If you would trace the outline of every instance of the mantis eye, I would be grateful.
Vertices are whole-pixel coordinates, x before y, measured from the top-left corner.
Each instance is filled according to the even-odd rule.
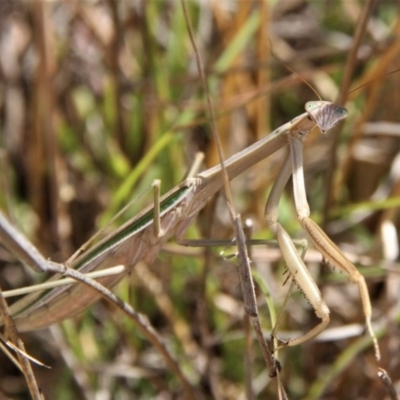
[[[343,107],[334,104],[330,102],[322,101],[311,101],[306,103],[305,108],[310,117],[312,118],[319,127],[323,134],[329,130],[338,123],[338,122],[347,117],[348,113],[347,109]]]

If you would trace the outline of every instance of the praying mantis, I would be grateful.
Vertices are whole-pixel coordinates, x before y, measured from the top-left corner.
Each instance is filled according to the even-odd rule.
[[[347,109],[325,101],[313,101],[306,104],[306,112],[280,127],[249,147],[227,159],[224,163],[229,179],[234,178],[279,149],[289,146],[289,154],[284,162],[280,173],[271,191],[265,210],[266,221],[276,237],[292,279],[299,287],[314,309],[321,322],[302,336],[282,342],[283,346],[294,346],[310,340],[322,332],[329,322],[329,309],[288,234],[278,221],[278,203],[288,179],[292,174],[294,196],[299,221],[318,251],[332,264],[347,275],[350,281],[358,284],[367,329],[374,343],[376,359],[380,359],[379,347],[371,323],[371,304],[365,280],[355,267],[309,216],[310,212],[305,192],[302,153],[303,143],[311,129],[317,125],[323,134],[347,116]],[[223,182],[221,165],[217,165],[186,180],[160,198],[158,194],[158,185],[155,184],[155,199],[154,204],[126,223],[117,230],[67,263],[68,267],[79,270],[82,274],[120,264],[124,264],[127,270],[116,275],[99,278],[99,283],[108,288],[112,288],[121,281],[129,270],[142,260],[149,262],[153,260],[166,241],[174,236],[178,242],[182,241],[184,232],[212,195],[222,188]],[[21,332],[44,328],[54,323],[73,316],[98,300],[100,295],[89,291],[83,284],[76,284],[53,289],[40,300],[27,296],[10,307],[17,330]],[[0,222],[0,233],[4,245],[12,251],[16,248],[15,239],[19,234],[1,215]],[[39,270],[47,268],[35,262],[34,257],[27,256],[24,261]]]
[[[188,364],[198,373],[191,381],[196,389],[200,387],[200,378],[209,388],[217,379],[218,385],[225,389],[227,381],[236,387],[238,393],[242,388],[245,375],[240,369],[236,375],[231,372],[232,358],[238,361],[235,363],[240,368],[242,359],[249,354],[254,360],[247,369],[253,373],[252,383],[255,385],[260,370],[260,355],[258,347],[255,353],[249,347],[244,348],[246,341],[242,336],[247,333],[245,327],[246,319],[242,320],[243,307],[240,306],[241,296],[233,296],[235,285],[237,285],[237,271],[228,267],[229,264],[238,264],[235,258],[233,263],[223,260],[213,253],[209,258],[207,250],[202,250],[201,259],[179,257],[178,262],[173,265],[177,259],[164,251],[163,245],[173,235],[176,241],[182,241],[183,232],[191,223],[191,216],[187,208],[190,201],[193,207],[201,208],[215,190],[222,187],[222,168],[219,165],[215,176],[207,175],[206,170],[168,193],[172,196],[153,201],[160,204],[160,217],[157,217],[157,207],[152,206],[101,242],[106,246],[102,250],[98,243],[80,252],[79,256],[65,263],[74,268],[81,268],[82,273],[86,275],[86,271],[94,270],[122,263],[125,264],[125,270],[121,274],[102,278],[98,281],[111,288],[119,282],[118,293],[122,294],[122,298],[129,298],[128,303],[134,305],[140,311],[145,313],[153,321],[164,342],[173,348],[172,354],[186,368]],[[90,64],[88,77],[90,81],[88,86],[90,88],[93,81],[97,84],[105,81],[110,83],[105,89],[110,88],[113,96],[113,78],[115,73],[116,96],[118,100],[118,110],[116,110],[116,118],[114,123],[114,115],[102,115],[102,108],[88,115],[85,108],[78,124],[71,122],[69,114],[64,110],[64,100],[70,108],[70,93],[61,98],[56,87],[53,89],[51,72],[44,76],[42,87],[38,85],[38,89],[48,89],[49,94],[53,94],[54,103],[56,103],[55,110],[50,107],[44,116],[45,120],[50,122],[53,116],[57,117],[55,135],[58,135],[60,125],[65,123],[70,129],[70,137],[82,137],[86,145],[91,135],[96,134],[96,143],[104,142],[97,140],[97,135],[103,132],[112,139],[104,147],[111,150],[106,152],[104,157],[94,157],[93,165],[97,167],[97,171],[92,166],[89,169],[78,167],[71,163],[71,151],[65,147],[64,142],[58,142],[56,147],[61,157],[58,159],[71,173],[67,178],[56,175],[59,188],[71,187],[80,195],[79,191],[83,187],[75,184],[75,176],[84,173],[84,189],[90,189],[93,185],[92,177],[95,175],[95,182],[100,182],[100,194],[106,195],[101,200],[102,207],[107,207],[111,198],[114,196],[109,195],[108,187],[115,189],[119,184],[119,180],[126,178],[127,172],[122,170],[119,175],[106,175],[111,157],[115,160],[119,156],[118,150],[125,150],[122,144],[117,141],[116,136],[112,136],[119,129],[121,120],[125,122],[125,130],[122,130],[127,139],[137,138],[142,131],[145,135],[141,149],[136,149],[132,146],[128,149],[126,167],[131,168],[137,164],[138,160],[156,143],[157,135],[164,134],[171,126],[184,126],[186,120],[177,117],[184,113],[193,113],[196,110],[194,117],[196,122],[189,121],[189,127],[196,123],[196,129],[202,129],[202,125],[198,125],[198,118],[203,121],[203,107],[198,104],[199,95],[197,76],[192,75],[193,58],[186,58],[182,50],[187,48],[187,32],[182,32],[182,25],[179,14],[175,12],[179,2],[142,2],[141,5],[134,4],[130,10],[124,3],[110,2],[109,7],[116,7],[115,18],[121,18],[120,24],[114,26],[129,34],[134,41],[127,40],[122,43],[117,30],[115,30],[115,43],[112,42],[112,49],[108,46],[104,25],[96,22],[101,20],[98,19],[87,30],[99,31],[95,35],[100,51],[98,54],[103,59],[103,50],[105,55],[104,60],[109,61],[115,58],[114,70],[110,75],[107,65],[102,64],[99,67],[104,70],[99,79],[97,66]],[[306,97],[302,90],[296,88],[293,78],[284,82],[294,83],[289,87],[294,89],[288,93],[285,92],[285,102],[279,97],[279,91],[274,89],[279,71],[275,63],[269,59],[266,43],[261,40],[267,32],[270,32],[266,13],[262,12],[262,8],[270,7],[267,1],[249,4],[247,2],[233,2],[229,4],[229,15],[227,14],[227,5],[224,2],[190,2],[195,11],[192,14],[198,22],[198,33],[203,38],[201,29],[204,29],[203,18],[209,16],[215,10],[215,17],[209,20],[212,34],[208,40],[204,37],[204,50],[212,50],[213,58],[207,56],[207,70],[210,71],[209,84],[215,83],[211,91],[218,105],[215,109],[217,113],[224,115],[226,107],[232,103],[243,105],[238,109],[235,107],[235,118],[239,118],[240,123],[233,127],[238,129],[230,129],[228,117],[217,120],[222,134],[227,132],[234,137],[240,133],[240,150],[248,145],[242,143],[247,140],[247,142],[254,140],[252,135],[264,134],[270,131],[263,128],[269,125],[268,114],[274,119],[282,120],[276,107],[270,107],[268,95],[255,103],[247,104],[247,98],[254,93],[259,96],[270,91],[273,93],[273,105],[279,104],[278,111],[290,106],[286,104],[287,96],[297,103],[298,99]],[[294,276],[297,286],[301,286],[301,292],[294,295],[302,304],[296,304],[298,302],[291,300],[288,307],[283,306],[283,315],[287,316],[292,330],[297,329],[305,333],[303,336],[297,333],[292,336],[276,330],[277,335],[280,339],[279,346],[284,348],[274,356],[279,357],[282,366],[281,378],[285,389],[299,384],[298,378],[295,379],[290,369],[299,366],[305,391],[311,391],[311,385],[319,382],[314,377],[329,375],[324,373],[328,370],[332,372],[337,370],[337,364],[343,360],[343,356],[349,353],[360,342],[369,342],[369,337],[357,338],[357,340],[337,341],[324,345],[321,342],[306,344],[306,341],[317,335],[328,326],[329,318],[332,321],[328,327],[334,326],[338,316],[341,331],[347,327],[346,316],[352,321],[359,318],[363,322],[362,308],[359,307],[358,288],[365,288],[365,285],[347,285],[345,289],[325,284],[323,293],[331,310],[331,316],[319,290],[311,279],[303,264],[310,265],[308,259],[303,260],[297,255],[299,247],[293,248],[292,241],[283,229],[287,229],[291,237],[295,235],[289,230],[290,222],[283,213],[278,215],[277,205],[280,200],[280,210],[284,210],[280,194],[284,185],[285,178],[279,178],[266,208],[266,221],[255,222],[265,228],[266,222],[280,242],[280,245],[285,249],[284,255],[288,259],[280,264],[285,264],[285,267],[275,268],[273,264],[273,279],[281,279],[279,272],[282,268],[289,268],[289,273],[287,273],[287,283],[284,285],[275,286],[272,280],[271,294],[274,301],[279,301],[279,296],[275,290],[278,289],[282,294]],[[169,373],[170,368],[158,369],[159,365],[165,365],[157,348],[151,342],[141,340],[141,335],[137,335],[138,328],[125,318],[122,318],[120,312],[115,312],[115,306],[103,301],[78,318],[64,324],[53,324],[52,329],[31,333],[22,337],[26,338],[28,353],[33,349],[30,341],[45,338],[46,342],[39,349],[41,353],[46,352],[49,346],[52,349],[57,346],[57,359],[60,360],[65,355],[62,353],[62,347],[53,338],[48,339],[53,332],[61,329],[67,345],[74,352],[79,366],[90,379],[90,389],[103,391],[102,383],[110,376],[107,370],[98,370],[98,357],[86,353],[90,346],[86,346],[90,341],[107,352],[101,361],[104,364],[104,357],[108,357],[111,368],[120,363],[121,358],[115,355],[123,353],[125,361],[124,370],[142,368],[146,372],[157,374],[154,380],[145,375],[136,380],[136,377],[125,379],[130,391],[128,397],[136,396],[133,393],[132,387],[152,386],[154,395],[160,386],[157,385],[161,377],[167,390],[171,381],[176,382],[176,373]],[[361,76],[367,78],[369,69],[372,65],[374,55],[373,49],[378,50],[380,55],[390,42],[390,36],[382,37],[378,44],[375,39],[362,42],[354,48],[353,54],[358,54],[357,61],[354,62],[353,70],[357,66],[360,68],[365,66],[365,74],[342,74],[336,73],[335,62],[344,60],[344,54],[333,59],[322,59],[317,64],[310,55],[320,57],[321,45],[324,51],[331,52],[334,49],[336,55],[339,48],[332,47],[332,39],[339,40],[329,34],[337,33],[337,29],[324,28],[324,35],[313,35],[310,41],[308,20],[303,21],[306,31],[305,39],[302,32],[296,32],[296,45],[302,40],[300,48],[283,38],[284,42],[290,44],[290,48],[296,50],[290,54],[285,55],[285,59],[290,65],[296,65],[296,69],[299,68],[297,62],[302,64],[301,71],[311,68],[306,79],[311,78],[311,74],[319,75],[320,68],[315,69],[313,66],[317,65],[325,67],[321,70],[330,74],[334,71],[337,82],[345,82],[347,77],[351,75],[352,82]],[[29,217],[33,215],[34,222],[40,221],[40,224],[33,224],[33,230],[37,230],[39,235],[35,238],[35,243],[41,244],[50,251],[43,251],[46,256],[50,253],[53,261],[58,251],[58,260],[66,260],[59,254],[69,255],[72,242],[74,247],[83,241],[76,240],[76,233],[79,229],[78,224],[75,224],[75,215],[69,206],[79,203],[80,197],[73,198],[74,201],[61,197],[62,192],[54,191],[53,204],[61,205],[60,211],[47,221],[46,215],[41,214],[41,209],[32,201],[32,195],[29,196],[19,192],[20,176],[24,179],[26,175],[17,175],[16,185],[11,187],[10,197],[29,202]],[[68,317],[88,307],[92,302],[98,301],[100,295],[77,282],[65,289],[53,289],[38,301],[30,296],[24,299],[29,300],[19,311],[13,306],[12,311],[15,311],[15,321],[18,329],[28,331],[36,324],[45,327],[54,322]],[[311,103],[306,110],[313,115],[307,115],[303,121],[298,121],[296,128],[296,118],[285,127],[282,127],[266,138],[264,144],[260,143],[261,149],[259,158],[275,159],[278,154],[271,154],[280,149],[290,151],[290,147],[301,147],[303,141],[308,139],[307,133],[311,126],[320,125],[323,128],[322,120],[317,118],[327,114],[321,111],[336,110],[327,104]],[[250,42],[245,42],[244,48],[239,47],[238,51],[237,41],[228,50],[236,50],[236,56],[222,66],[222,63],[216,63],[216,57],[226,45],[229,44],[232,37],[243,33],[242,27],[247,19],[244,15],[258,17],[260,34],[256,40],[254,33],[247,34],[252,38]],[[191,353],[185,350],[182,352],[185,343],[174,330],[176,321],[180,319],[168,319],[168,316],[160,305],[164,297],[170,298],[176,311],[171,317],[178,316],[187,326],[192,340],[199,344],[198,351]],[[246,176],[246,186],[253,184],[246,173],[246,170],[256,163],[255,154],[250,148],[244,162],[245,153],[234,167],[234,160],[228,159],[229,178],[232,179],[241,173]],[[134,266],[135,260],[151,261],[155,256],[157,259],[148,268],[160,281],[164,296],[158,296],[158,293],[150,287],[140,274],[142,264]],[[65,2],[66,7],[71,7],[72,12],[64,14],[71,15],[71,32],[76,29],[83,29],[80,21],[87,21],[87,6],[84,4],[70,5]],[[299,217],[303,225],[308,226],[319,242],[322,234],[322,242],[327,243],[327,254],[337,258],[336,248],[331,245],[318,229],[310,226],[307,211],[302,200],[299,201],[302,211]],[[359,369],[360,362],[372,361],[371,364],[375,365],[372,351],[367,351],[362,354],[359,352],[348,361],[349,368],[353,368],[365,378],[365,370],[368,374],[371,370],[369,365]],[[268,313],[265,310],[265,299],[260,294],[262,286],[257,286],[258,304],[264,307],[260,316],[263,321],[265,339],[269,340],[269,330],[276,326],[283,329],[285,324],[275,324],[271,316],[271,325],[268,323]],[[47,230],[49,221],[69,222],[74,229],[71,232],[62,232],[59,238],[54,237],[54,240],[47,244],[45,241],[53,233],[58,233],[57,229]],[[179,171],[179,163],[165,161],[169,154],[184,158],[178,149],[170,147],[158,157],[156,161],[162,161],[161,164],[175,167]],[[63,70],[59,70],[57,67],[70,66],[65,52],[58,53],[56,67],[58,79],[58,71],[62,73],[61,77],[65,76]],[[329,99],[337,97],[325,86],[325,81],[322,84],[320,75],[314,79],[320,90],[324,90],[323,97]],[[348,266],[346,258],[338,260],[357,282],[362,282],[352,265]],[[346,20],[346,34],[349,35],[349,25],[354,22],[344,6],[335,3],[335,6],[343,9],[341,14]],[[258,264],[257,257],[250,256],[261,273],[269,274],[269,265],[262,261]],[[68,364],[69,373],[60,376],[74,376],[68,379],[69,383],[75,380],[79,376],[79,369]],[[197,359],[200,359],[205,353],[210,361],[205,366],[206,371],[197,368]],[[149,174],[143,179],[143,184],[149,175],[152,178],[161,176],[157,170],[160,167],[154,163]],[[82,152],[84,158],[87,154],[85,151],[92,150],[90,147],[82,147],[77,142],[73,156]],[[291,160],[286,161],[286,172],[280,175],[291,175],[293,170],[300,171],[293,166]],[[325,127],[325,131],[329,124],[334,124],[342,116],[337,109]],[[275,176],[275,169],[257,170],[259,176]],[[163,182],[163,193],[179,182],[174,171],[173,184]],[[342,353],[337,359],[337,363],[333,362],[332,358],[320,356],[325,350],[325,353]],[[104,346],[104,334],[108,335],[110,332],[116,340],[111,344]],[[321,319],[315,318],[313,309],[304,304],[308,300],[302,296],[306,293],[309,302],[312,303]],[[149,354],[157,357],[155,362],[147,369],[146,356]],[[362,102],[356,104],[357,110],[354,109],[352,103],[348,103],[352,115],[365,111],[358,108]],[[142,30],[143,42],[139,41],[137,28],[141,27],[146,17],[149,25],[144,24]],[[40,65],[44,70],[47,53],[38,54]],[[273,37],[278,54],[285,54],[280,52],[280,37]],[[349,386],[345,384],[349,374],[343,373],[341,381],[345,391]],[[116,381],[119,382],[124,375],[114,375],[110,378],[111,385]],[[282,123],[301,113],[286,113]],[[218,395],[218,387],[210,391],[213,395],[209,398],[226,398]],[[260,191],[257,195],[258,200],[265,202],[268,196]],[[266,370],[262,368],[265,386],[270,385]],[[40,104],[40,110],[46,110],[39,98],[33,97],[33,103]],[[80,103],[72,103],[72,111],[76,110],[81,115]],[[46,38],[56,38],[52,31],[44,31],[43,35]],[[271,78],[275,78],[270,82],[268,76],[264,77],[268,71],[264,67],[271,66]],[[216,35],[226,36],[222,46],[216,39]],[[96,131],[100,127],[89,124],[94,122],[103,122],[104,128]],[[368,390],[355,379],[353,385],[360,389]],[[349,190],[349,186],[345,185],[340,186],[344,189],[343,196],[340,197],[341,200],[345,199],[346,190]],[[246,193],[241,192],[238,198],[247,200],[250,198]],[[240,206],[240,209],[247,213],[253,213],[253,209]],[[252,27],[253,33],[256,25],[254,18],[246,26]],[[319,368],[312,372],[307,367],[312,363]],[[271,253],[276,254],[275,250],[263,250],[269,258]],[[70,84],[71,80],[65,80],[66,84],[75,90],[76,84]],[[367,63],[368,60],[364,58],[370,49],[371,63]],[[137,45],[142,43],[145,51],[142,55]],[[86,52],[91,63],[94,60],[92,52]],[[82,90],[86,94],[86,85],[78,85],[78,90]],[[98,106],[100,100],[97,92],[93,96]],[[183,133],[173,128],[173,135],[180,136]],[[373,121],[373,116],[366,112],[366,120]],[[325,277],[318,277],[318,285],[323,284]],[[75,58],[77,53],[72,41],[72,54]],[[15,77],[10,81],[10,89],[14,89]],[[207,164],[208,167],[219,163],[210,157],[213,160]],[[42,374],[54,387],[56,385],[48,378],[49,374]],[[16,205],[15,212],[18,213],[22,209],[20,204]],[[185,234],[185,237],[192,237],[194,229]],[[127,78],[128,88],[119,78]],[[153,22],[160,26],[161,23],[162,31],[160,32],[155,24],[152,31]],[[178,213],[187,209],[188,214],[178,216]],[[355,294],[355,301],[349,300],[348,295]],[[257,119],[254,118],[255,104],[258,110]],[[318,182],[312,182],[310,188],[318,187]],[[205,238],[215,237],[213,234],[205,234],[202,235]],[[19,220],[24,224],[29,223],[29,218]],[[13,269],[8,265],[4,275],[7,278],[7,272]],[[15,98],[11,96],[6,97],[10,99],[11,108],[15,108],[11,100]],[[312,322],[309,324],[303,322],[311,316]],[[185,136],[192,129],[184,127]],[[160,221],[159,228],[155,228],[154,221]],[[108,100],[107,93],[101,91],[101,96],[104,94],[104,99]],[[168,215],[176,217],[176,221],[170,221]],[[350,90],[343,84],[343,91],[347,93]],[[292,218],[294,224],[299,225],[296,217]],[[248,80],[247,86],[242,82],[243,77]],[[36,130],[47,132],[39,125]],[[307,56],[298,50],[308,50]],[[248,135],[248,139],[243,135],[243,127]],[[358,52],[358,47],[362,45],[363,53]],[[159,325],[159,316],[162,315],[162,325]],[[368,261],[360,260],[360,264],[368,264]],[[306,162],[312,164],[315,159],[312,158]],[[2,119],[5,112],[2,102]],[[252,340],[254,332],[250,331],[249,335]],[[260,54],[255,55],[255,50],[260,49]],[[314,26],[316,22],[313,17],[311,26]],[[271,131],[281,124],[274,124]],[[301,192],[301,184],[295,187]],[[320,208],[311,205],[313,211]],[[44,268],[51,264],[46,260]],[[48,362],[54,368],[55,363],[53,361]],[[141,116],[146,123],[140,124]],[[226,307],[223,303],[224,300],[231,308]],[[382,63],[379,63],[379,70],[382,71]],[[59,194],[59,203],[54,202]],[[50,26],[41,22],[39,26]],[[189,143],[190,145],[193,143],[185,139],[185,144]],[[312,200],[319,202],[320,196]],[[324,384],[326,386],[336,386],[336,384]],[[6,228],[7,220],[1,226]],[[364,254],[372,248],[369,245]],[[201,302],[207,305],[201,309]],[[307,330],[316,325],[316,328],[310,331]],[[273,398],[267,394],[261,397]],[[233,4],[238,4],[234,12]],[[295,12],[296,18],[299,16],[299,11]],[[353,154],[346,146],[348,154]],[[202,223],[202,215],[197,220]],[[111,398],[117,397],[115,394],[108,396]],[[145,89],[140,90],[141,82]],[[254,393],[257,398],[257,390],[254,388]],[[24,59],[21,56],[17,58],[18,61]],[[73,90],[71,96],[78,94]],[[121,240],[118,245],[117,234]],[[306,363],[295,362],[300,359]],[[81,38],[78,30],[76,37]],[[264,121],[259,117],[267,116]],[[294,339],[286,340],[287,337],[294,337]],[[123,392],[118,384],[119,393]],[[239,394],[230,398],[239,398]],[[277,7],[283,2],[276,2]],[[351,137],[355,136],[352,128]],[[291,140],[294,135],[298,140]],[[345,273],[340,276],[343,278],[347,276]],[[334,292],[335,297],[333,300],[331,295]],[[309,121],[308,118],[314,118],[314,121]],[[96,3],[95,7],[103,7]],[[79,75],[79,83],[83,77]],[[346,230],[346,234],[354,235]],[[346,290],[338,295],[338,291]],[[46,51],[49,47],[42,46]],[[321,163],[323,156],[318,158]],[[200,185],[208,188],[203,190]],[[255,199],[256,195],[251,196],[251,199]],[[76,24],[72,18],[77,18]],[[5,63],[7,57],[2,57]],[[227,154],[233,154],[236,149]],[[308,176],[311,176],[311,171],[308,171]],[[42,192],[48,197],[48,192]],[[131,276],[128,276],[130,270],[132,270]],[[367,325],[370,325],[369,315]],[[290,349],[284,346],[294,346]],[[91,207],[95,202],[90,201]],[[54,44],[58,44],[58,37]],[[77,71],[80,75],[81,67]],[[138,79],[142,75],[144,80]],[[179,90],[182,83],[183,90]],[[291,186],[286,188],[290,192]],[[354,7],[352,16],[355,16]],[[29,19],[29,28],[32,23]],[[175,73],[175,64],[178,67]],[[190,95],[190,104],[187,104]],[[375,300],[378,293],[375,291]],[[297,132],[298,127],[302,133]],[[159,106],[154,110],[154,105]],[[112,150],[117,150],[117,155]],[[332,154],[337,152],[332,149]],[[338,174],[340,169],[335,169]],[[364,6],[362,2],[358,6]],[[139,91],[136,86],[139,83]],[[335,280],[338,274],[335,272]],[[14,285],[15,288],[22,285]],[[374,289],[377,289],[377,285],[374,285]],[[237,337],[232,341],[231,337]],[[395,360],[391,360],[393,366]],[[343,37],[340,39],[341,46]],[[167,199],[172,201],[168,204]],[[73,34],[68,36],[74,38]],[[109,207],[115,211],[116,208]],[[222,278],[229,277],[223,281]],[[162,364],[157,361],[161,359]],[[232,51],[225,53],[232,54]],[[321,341],[324,340],[321,334]],[[31,4],[41,4],[40,2]],[[384,57],[379,57],[383,61]],[[220,81],[220,77],[225,77]],[[131,93],[133,83],[133,93]],[[291,151],[296,154],[296,150]],[[89,219],[85,216],[85,221]],[[157,255],[161,249],[161,254]],[[202,268],[202,273],[198,272]],[[212,367],[216,365],[218,369]],[[120,60],[121,64],[116,63]],[[393,105],[397,102],[392,101]],[[308,288],[305,292],[304,287]],[[326,13],[324,12],[324,21]],[[373,24],[367,24],[372,27]],[[82,45],[81,41],[77,43]],[[69,49],[69,47],[60,47]],[[230,89],[233,82],[233,88]],[[51,166],[48,167],[51,172]],[[312,199],[308,193],[309,199]],[[252,249],[256,253],[256,249]]]

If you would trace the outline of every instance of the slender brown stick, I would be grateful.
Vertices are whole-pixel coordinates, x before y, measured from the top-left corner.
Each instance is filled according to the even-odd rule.
[[[386,389],[391,400],[399,400],[399,396],[398,395],[391,379],[387,372],[387,371],[382,368],[379,368],[378,372],[378,376],[384,385]]]
[[[200,54],[196,43],[186,7],[185,1],[181,0],[182,5],[189,34],[195,55],[198,69],[203,85],[211,119],[213,137],[217,145],[224,183],[224,187],[231,219],[233,223],[235,235],[238,247],[239,273],[242,291],[244,305],[246,310],[252,321],[270,376],[278,392],[284,389],[279,388],[279,383],[277,379],[276,364],[273,356],[263,335],[260,322],[258,318],[258,310],[254,290],[254,284],[251,274],[250,261],[245,243],[246,242],[240,217],[240,215],[235,212],[228,174],[225,167],[221,141],[218,133],[214,110],[203,67]]]
[[[43,399],[29,360],[24,354],[26,351],[23,343],[19,336],[14,323],[9,313],[7,304],[2,294],[1,287],[0,289],[0,312],[2,316],[6,330],[12,342],[20,351],[16,352],[20,365],[29,389],[31,395],[33,399],[37,400],[41,400]]]

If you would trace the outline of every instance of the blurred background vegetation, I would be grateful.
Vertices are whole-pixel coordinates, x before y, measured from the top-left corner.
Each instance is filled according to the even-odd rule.
[[[66,259],[130,200],[136,199],[126,213],[108,229],[113,229],[153,201],[149,186],[154,178],[161,178],[163,193],[182,181],[197,151],[205,152],[204,169],[219,163],[212,136],[202,88],[180,0],[61,1],[5,0],[0,1],[0,80],[1,208],[47,257],[58,262]],[[313,86],[323,99],[345,104],[350,115],[340,128],[323,136],[316,131],[308,139],[305,154],[306,185],[313,217],[367,276],[377,328],[381,329],[382,366],[399,383],[399,271],[398,258],[399,196],[400,72],[386,75],[400,67],[399,1],[187,0],[187,5],[210,87],[225,155],[232,155],[303,112],[305,102],[318,99],[304,81]],[[253,345],[250,368],[246,371],[243,356],[251,351],[245,346],[243,314],[236,259],[220,257],[219,250],[181,249],[169,244],[152,265],[139,265],[114,291],[149,318],[202,398],[217,399],[244,399],[246,375],[252,382],[253,398],[276,399],[257,342]],[[36,378],[47,399],[185,399],[176,377],[166,368],[161,357],[126,318],[104,300],[80,315],[48,330],[23,335],[28,352],[52,368],[34,367]],[[333,314],[326,338],[280,351],[281,379],[291,399],[384,399],[385,391],[376,374],[376,363],[367,339],[360,337],[364,321],[357,287],[323,263],[320,255],[310,248],[305,258]],[[232,183],[236,208],[243,218],[253,219],[254,237],[272,239],[263,218],[264,206],[284,153],[279,151]],[[284,285],[284,266],[275,247],[253,247],[252,264],[268,288],[278,312],[290,285]],[[191,238],[232,238],[232,229],[223,198],[212,199],[186,235]],[[314,313],[302,295],[296,290],[284,311],[280,330],[298,335],[318,323]],[[26,286],[45,278],[23,268],[5,249],[0,249],[2,289]],[[29,399],[24,378],[4,355],[0,355],[0,398]],[[295,214],[290,185],[281,206],[281,221],[293,237],[304,238]],[[257,287],[261,318],[266,334],[272,329],[263,291]],[[299,73],[290,73],[285,64]]]

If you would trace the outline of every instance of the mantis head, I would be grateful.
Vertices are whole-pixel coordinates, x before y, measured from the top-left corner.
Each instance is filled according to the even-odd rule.
[[[340,121],[346,118],[348,114],[348,112],[346,108],[336,105],[333,103],[325,101],[311,101],[306,103],[305,108],[310,117],[319,127],[322,133],[325,133],[333,127]]]

